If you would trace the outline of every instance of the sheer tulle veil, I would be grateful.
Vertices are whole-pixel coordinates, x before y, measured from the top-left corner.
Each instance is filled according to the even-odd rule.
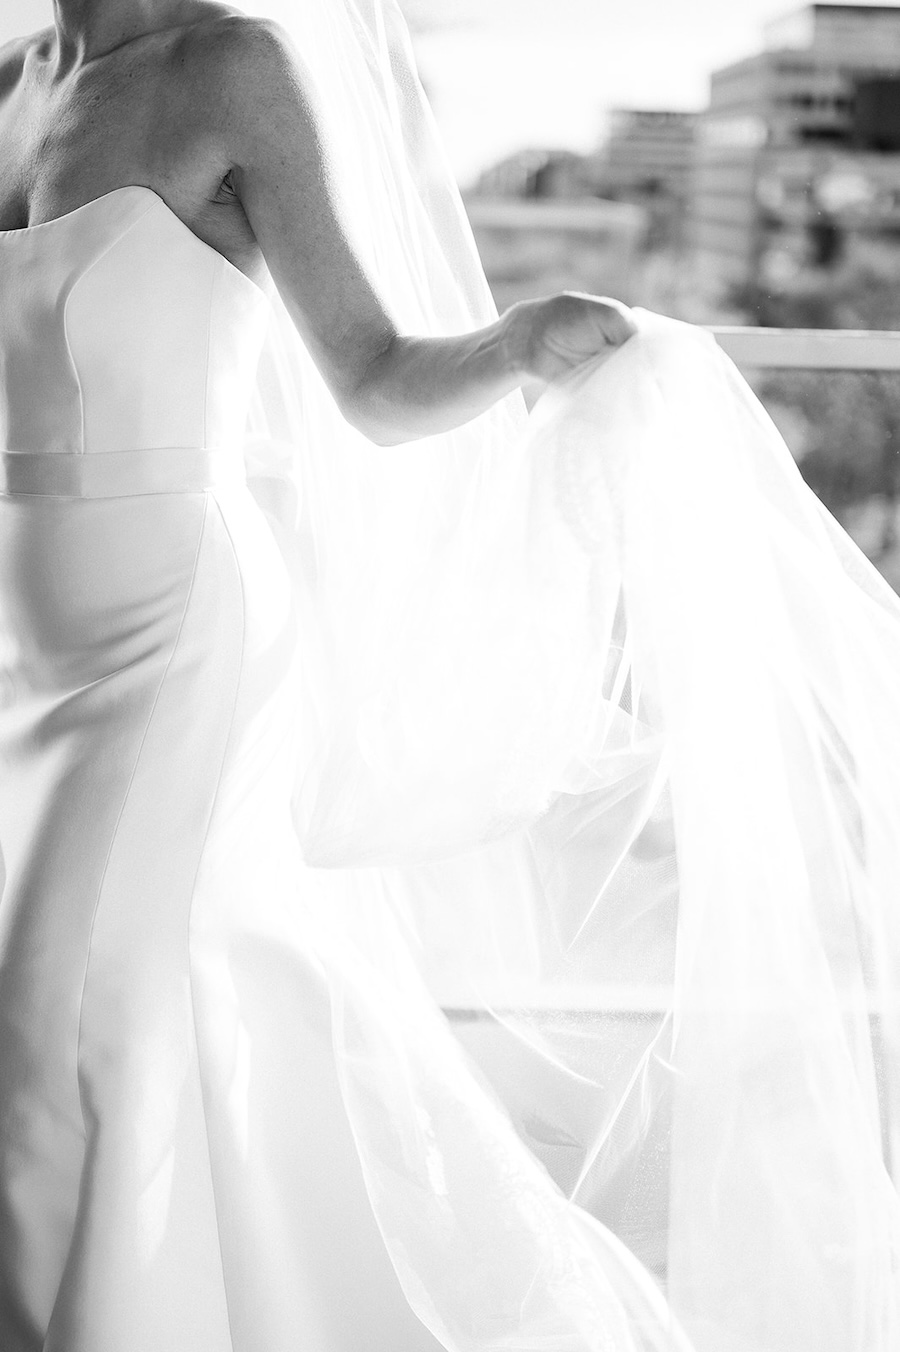
[[[387,451],[371,446],[342,421],[275,293],[245,452],[249,481],[290,566],[301,616],[296,683],[303,720],[292,809],[303,861],[297,896],[332,986],[335,1054],[373,1208],[409,1303],[450,1352],[894,1352],[900,1344],[896,1172],[899,1146],[900,602],[804,484],[775,427],[712,339],[689,326],[639,311],[639,334],[548,391],[528,418],[517,395],[458,431]],[[439,335],[479,326],[496,317],[471,235],[417,78],[404,21],[392,0],[271,0],[244,6],[289,28],[316,93],[349,230],[404,330]],[[465,1046],[463,1029],[486,1028],[500,1053],[480,1070]]]

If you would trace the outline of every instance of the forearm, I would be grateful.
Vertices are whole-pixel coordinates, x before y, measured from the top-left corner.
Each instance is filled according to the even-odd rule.
[[[471,420],[521,384],[523,377],[518,349],[519,342],[513,309],[491,325],[465,334],[442,338],[396,336],[370,364],[355,390],[347,412],[352,421],[375,443],[391,445],[443,432]]]

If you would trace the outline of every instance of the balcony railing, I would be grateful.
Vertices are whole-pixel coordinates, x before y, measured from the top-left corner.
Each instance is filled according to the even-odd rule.
[[[875,371],[900,371],[900,331],[844,330],[815,330],[709,326],[709,330],[723,349],[739,367],[749,369],[770,368]]]

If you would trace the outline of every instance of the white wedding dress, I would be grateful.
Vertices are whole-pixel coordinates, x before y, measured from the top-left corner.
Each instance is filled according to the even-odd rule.
[[[0,1343],[4,1352],[200,1352],[379,1349],[401,1329],[410,1348],[436,1347],[403,1298],[369,1207],[336,1080],[323,975],[305,935],[289,800],[295,614],[284,565],[242,477],[239,442],[268,304],[262,290],[188,230],[152,190],[127,186],[42,226],[0,234],[0,441],[4,446],[0,508],[0,622],[4,635],[0,724],[0,836],[7,875],[0,913]]]
[[[511,456],[425,462],[426,450],[385,454],[246,439],[272,297],[193,234],[152,189],[127,185],[43,225],[0,233],[0,955],[0,1349],[5,1352],[542,1352],[891,1352],[897,1344],[897,1058],[900,606],[804,488],[784,446],[709,339],[653,317],[605,366],[580,372],[539,406],[528,443]],[[348,503],[341,534],[324,511],[292,554],[253,458],[301,456],[311,501]],[[513,1037],[489,1080],[463,1050],[440,1008],[472,1000]],[[510,493],[477,496],[492,474]]]

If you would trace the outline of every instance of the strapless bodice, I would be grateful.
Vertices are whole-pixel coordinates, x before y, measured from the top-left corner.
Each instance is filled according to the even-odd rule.
[[[234,446],[243,432],[269,309],[267,293],[214,249],[198,238],[152,189],[128,185],[43,224],[0,233],[0,450],[9,454],[76,455]]]

